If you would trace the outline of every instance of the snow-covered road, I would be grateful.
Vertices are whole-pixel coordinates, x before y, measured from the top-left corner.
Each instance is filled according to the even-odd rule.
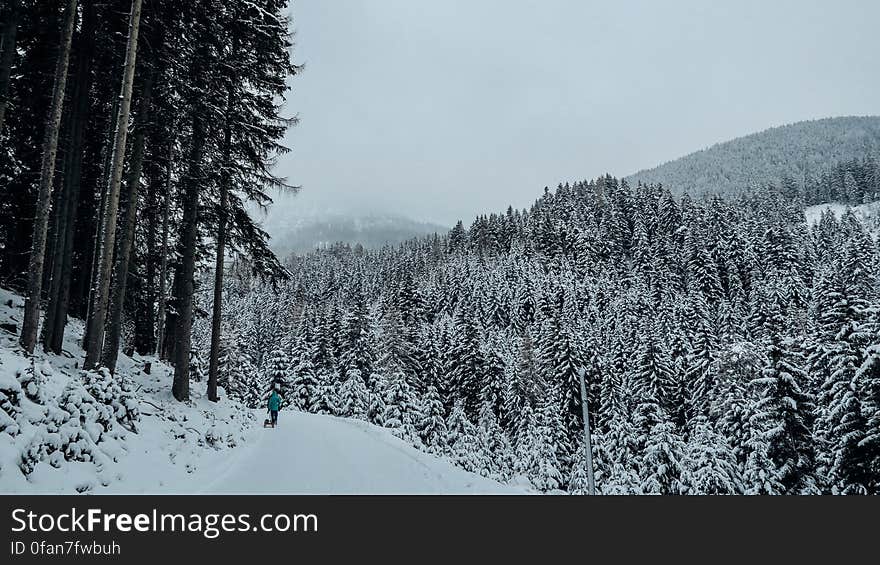
[[[459,469],[440,459],[414,449],[385,430],[359,421],[288,411],[281,411],[278,428],[260,430],[259,437],[233,454],[227,469],[205,489],[205,493],[342,494],[514,494],[522,491]],[[257,411],[260,422],[266,413]]]

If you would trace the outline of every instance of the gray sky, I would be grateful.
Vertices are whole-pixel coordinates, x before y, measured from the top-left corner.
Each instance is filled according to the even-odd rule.
[[[289,215],[325,210],[394,213],[451,225],[457,219],[531,204],[546,185],[609,173],[621,177],[718,142],[777,125],[827,116],[880,114],[880,74],[878,70],[880,3],[875,0],[692,0],[637,1],[615,0],[294,0],[292,7],[296,37],[295,59],[307,68],[294,82],[288,106],[302,121],[286,138],[293,151],[279,162],[279,172],[304,189],[295,199],[280,198],[269,224],[283,221]]]

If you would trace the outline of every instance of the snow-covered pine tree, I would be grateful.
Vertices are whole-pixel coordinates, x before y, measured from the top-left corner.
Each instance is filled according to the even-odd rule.
[[[438,392],[434,386],[429,385],[423,398],[419,412],[420,418],[417,424],[417,430],[423,444],[429,453],[440,454],[446,453],[447,428],[443,404]]]
[[[282,395],[282,406],[288,405],[298,410],[305,412],[310,412],[315,407],[319,400],[320,392],[320,383],[314,367],[310,360],[307,359],[300,362],[293,371],[293,376],[288,380],[289,384],[286,391],[282,384],[282,391],[287,393]]]
[[[673,401],[675,392],[674,387],[674,379],[665,354],[658,342],[653,330],[649,329],[642,338],[637,363],[636,381],[638,390],[656,400],[659,407],[666,413],[667,408],[675,408]]]
[[[765,322],[765,333],[764,346],[767,359],[760,375],[751,383],[759,396],[749,423],[762,431],[767,447],[767,454],[776,466],[778,480],[788,494],[808,494],[816,491],[815,472],[815,456],[810,423],[813,410],[812,398],[801,388],[807,381],[806,373],[798,366],[790,342],[781,335],[784,325],[781,306],[777,300]]]
[[[554,430],[558,428],[558,419],[547,418],[548,414],[542,412],[539,421],[533,432],[530,443],[531,453],[528,475],[533,486],[543,492],[549,492],[557,490],[563,487],[564,479],[561,463],[558,458],[557,434]]]
[[[218,386],[225,390],[227,395],[231,395],[231,389],[230,384],[235,381],[241,369],[240,364],[240,358],[241,352],[238,344],[239,340],[236,329],[226,325],[221,332],[220,337],[218,359]]]
[[[841,330],[828,352],[830,362],[828,379],[821,387],[818,400],[820,404],[819,417],[816,423],[817,435],[824,440],[828,450],[819,458],[827,467],[827,477],[832,492],[842,494],[865,494],[870,479],[867,459],[860,444],[867,434],[867,423],[863,413],[856,373],[860,361],[858,351],[853,341],[854,335],[857,331],[853,322],[847,322]]]
[[[485,401],[481,407],[478,423],[478,433],[480,440],[480,444],[483,448],[487,463],[488,477],[501,481],[506,481],[511,477],[513,465],[513,448],[509,439],[501,427],[490,403]]]
[[[317,375],[316,392],[316,396],[311,406],[309,411],[313,413],[333,415],[337,414],[340,409],[339,404],[339,393],[335,374],[322,373]]]
[[[653,425],[643,441],[643,450],[639,459],[640,475],[643,489],[646,494],[682,494],[686,491],[682,480],[682,461],[684,457],[685,445],[672,424],[666,421],[662,421]]]
[[[367,421],[379,426],[384,426],[384,418],[386,410],[385,400],[387,385],[386,379],[380,374],[375,373],[371,374],[367,383],[368,399]]]
[[[190,380],[196,382],[206,382],[207,378],[206,369],[200,354],[195,350],[190,353]]]
[[[393,430],[395,434],[400,438],[418,445],[419,439],[416,431],[415,424],[420,418],[418,407],[406,378],[402,373],[398,372],[390,376],[385,393],[385,411],[382,419],[385,427]]]
[[[471,419],[475,419],[478,415],[480,403],[481,384],[484,378],[485,370],[485,364],[480,347],[481,339],[473,305],[466,304],[459,307],[453,329],[453,341],[449,364],[451,368],[450,377],[454,391],[462,400],[464,409]]]
[[[363,375],[368,375],[373,372],[377,357],[375,349],[375,334],[373,320],[367,306],[365,298],[360,295],[360,289],[355,289],[355,300],[353,306],[345,315],[340,327],[338,334],[340,374],[346,374],[349,369],[359,369]]]
[[[780,475],[775,463],[770,459],[769,448],[763,423],[759,417],[753,424],[749,421],[748,430],[749,434],[743,445],[743,451],[745,455],[745,461],[742,467],[743,494],[750,495],[776,495],[785,493],[785,487],[780,481]]]
[[[700,419],[696,424],[687,444],[681,461],[683,494],[739,494],[743,492],[742,477],[733,451],[723,436],[715,431],[705,419]]]
[[[359,370],[355,369],[350,369],[339,390],[338,415],[344,417],[365,420],[367,417],[367,412],[369,405],[369,394]]]
[[[277,390],[282,399],[282,406],[287,406],[294,403],[293,395],[292,382],[290,372],[290,362],[286,351],[282,347],[278,347],[269,354],[265,380],[267,387],[260,395],[265,399],[268,397],[272,389]]]
[[[477,428],[469,419],[465,410],[463,401],[459,400],[453,407],[446,424],[447,431],[445,442],[447,449],[447,455],[456,465],[470,472],[481,473],[487,466],[484,454],[480,453]]]
[[[865,350],[865,360],[856,375],[857,386],[862,399],[862,407],[866,423],[865,427],[866,431],[865,435],[861,440],[858,447],[863,450],[862,455],[865,461],[868,478],[865,485],[869,494],[880,494],[880,344],[872,344]]]
[[[249,355],[242,352],[238,359],[238,364],[234,373],[231,373],[227,391],[229,397],[240,401],[250,408],[262,408],[264,404],[264,392],[269,389],[269,380],[253,364]]]
[[[715,359],[717,344],[709,311],[709,307],[705,299],[699,295],[693,295],[689,311],[693,326],[690,350],[687,355],[687,371],[684,377],[685,386],[691,391],[689,395],[688,418],[692,421],[701,416],[708,416],[708,410],[718,389]]]

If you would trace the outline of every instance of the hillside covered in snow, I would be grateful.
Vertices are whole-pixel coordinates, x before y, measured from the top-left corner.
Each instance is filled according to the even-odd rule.
[[[839,163],[880,154],[880,116],[830,118],[801,122],[774,128],[719,144],[647,170],[640,171],[626,178],[629,183],[662,184],[678,195],[686,192],[693,196],[717,194],[733,195],[771,183],[778,184],[785,176],[799,182],[806,178],[817,178]]]

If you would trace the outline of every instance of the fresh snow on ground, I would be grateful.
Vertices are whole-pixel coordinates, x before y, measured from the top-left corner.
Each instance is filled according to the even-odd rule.
[[[502,493],[523,492],[462,470],[442,460],[419,451],[392,435],[388,430],[359,421],[287,411],[282,411],[279,428],[262,429],[263,415],[226,398],[215,404],[206,399],[206,382],[191,382],[191,402],[179,403],[170,394],[173,369],[155,359],[120,355],[116,376],[94,384],[85,382],[80,369],[84,355],[79,345],[84,327],[81,321],[71,320],[66,331],[63,355],[44,354],[39,344],[32,362],[22,354],[16,333],[0,329],[0,493],[314,493],[355,494],[404,493]],[[0,288],[0,322],[21,325],[23,301],[19,296]],[[145,363],[151,363],[150,375],[144,372]],[[35,377],[26,376],[32,366]]]
[[[129,424],[120,405],[110,405],[110,417],[106,418],[109,399],[84,387],[81,369],[84,354],[79,345],[83,329],[81,320],[69,320],[62,355],[45,354],[39,344],[33,360],[37,378],[25,385],[22,376],[32,366],[19,347],[17,334],[0,330],[0,493],[143,493],[188,492],[198,489],[200,478],[217,474],[230,457],[231,450],[247,441],[256,430],[256,422],[249,410],[234,402],[210,403],[205,396],[206,383],[192,382],[192,400],[184,405],[171,397],[172,369],[154,358],[120,356],[116,376],[108,381],[128,385],[126,416],[137,415]],[[22,298],[0,288],[0,322],[16,324],[20,329]],[[29,453],[30,469],[23,463],[24,453]],[[152,374],[143,373],[143,368],[149,361]]]
[[[281,411],[278,428],[265,428],[255,441],[237,450],[236,462],[205,491],[210,493],[355,494],[471,494],[515,493],[516,489],[455,467],[450,463],[419,451],[391,434],[389,430],[361,421],[297,412]],[[256,411],[261,418],[263,411]]]

